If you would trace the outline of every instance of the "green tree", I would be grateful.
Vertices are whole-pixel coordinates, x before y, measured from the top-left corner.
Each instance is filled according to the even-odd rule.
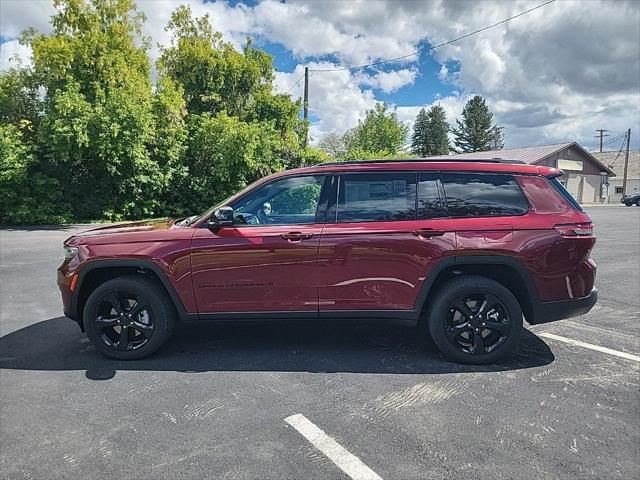
[[[65,198],[71,205],[74,216],[78,218],[132,218],[155,215],[159,212],[163,177],[156,163],[150,158],[148,146],[153,140],[154,123],[147,41],[141,36],[143,16],[136,11],[132,0],[54,0],[57,12],[52,19],[53,31],[49,36],[29,30],[21,37],[33,48],[33,74],[45,91],[43,124],[39,131],[40,153],[48,171],[53,172],[65,189]]]
[[[291,111],[297,116],[297,109],[288,96],[282,95],[276,96],[272,95],[273,69],[271,57],[263,51],[253,48],[250,38],[242,52],[237,51],[231,43],[224,41],[221,34],[214,30],[207,15],[199,18],[193,18],[190,6],[180,6],[172,14],[166,29],[172,36],[171,46],[163,49],[158,65],[160,70],[182,85],[189,113],[196,114],[207,112],[214,114],[225,111],[231,116],[243,119],[267,119],[292,120]],[[287,126],[281,123],[280,128]]]
[[[303,126],[299,118],[300,103],[292,101],[291,96],[274,93],[272,58],[264,52],[254,48],[250,39],[240,53],[212,27],[208,17],[194,18],[189,7],[180,6],[172,14],[167,29],[172,35],[171,45],[163,49],[158,65],[161,78],[169,79],[181,89],[185,104],[188,133],[187,150],[183,164],[187,170],[180,191],[190,194],[170,204],[182,203],[181,210],[196,211],[207,207],[260,177],[286,167],[298,167],[316,161],[319,154],[312,149],[303,150],[300,141]]]
[[[69,214],[63,203],[60,193],[60,186],[56,180],[37,170],[38,164],[34,155],[33,146],[26,141],[20,128],[13,124],[0,123],[0,223],[4,224],[43,223],[57,223],[69,220]],[[27,120],[22,123],[22,130],[28,130],[31,126]]]
[[[458,153],[481,151],[486,151],[492,149],[492,142],[495,138],[495,131],[496,126],[493,123],[493,115],[487,106],[485,100],[479,96],[475,96],[466,103],[462,113],[462,120],[456,119],[457,128],[451,129],[455,137],[454,142],[455,146],[454,150]]]
[[[446,119],[446,114],[444,108],[440,105],[433,105],[428,113],[428,129],[430,140],[430,150],[427,155],[448,155],[450,148],[449,139],[448,135],[450,127]]]
[[[189,135],[187,161],[189,171],[187,187],[182,191],[182,200],[186,208],[195,213],[205,209],[242,188],[247,184],[267,175],[284,168],[284,163],[279,157],[273,145],[278,143],[279,134],[273,125],[256,122],[249,123],[230,116],[225,111],[214,115],[207,113],[191,116],[189,120]]]
[[[18,125],[26,120],[32,128],[26,129],[30,132],[33,131],[39,120],[39,114],[42,107],[38,96],[37,85],[30,71],[24,68],[12,68],[5,72],[0,73],[0,123]]]
[[[377,103],[375,108],[366,112],[364,121],[360,121],[358,125],[347,132],[344,138],[346,149],[345,159],[361,157],[366,158],[373,156],[379,158],[385,158],[397,155],[402,152],[402,147],[405,143],[408,131],[408,126],[398,120],[397,115],[394,111],[389,111],[386,105],[382,103]]]
[[[153,127],[153,134],[148,146],[150,157],[156,164],[163,177],[160,185],[166,185],[166,190],[162,196],[162,204],[159,208],[164,215],[179,216],[192,213],[191,209],[185,207],[182,201],[182,191],[189,173],[186,163],[187,145],[189,133],[186,116],[187,112],[182,88],[169,77],[164,76],[158,79],[152,102]]]
[[[328,154],[331,158],[337,159],[343,156],[346,152],[344,137],[334,132],[330,132],[321,139],[318,143],[318,148],[322,150]]]
[[[411,139],[411,149],[414,154],[419,157],[425,157],[431,155],[432,148],[431,145],[431,138],[429,132],[429,117],[426,110],[422,108],[416,117],[413,129],[413,133]]]

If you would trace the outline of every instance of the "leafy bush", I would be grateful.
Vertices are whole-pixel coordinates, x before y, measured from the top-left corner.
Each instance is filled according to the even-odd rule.
[[[69,213],[62,200],[60,184],[56,180],[37,170],[37,164],[33,152],[33,147],[23,140],[23,134],[17,126],[0,124],[0,224],[28,224],[57,223],[69,221]],[[23,129],[29,129],[29,124],[23,124]]]

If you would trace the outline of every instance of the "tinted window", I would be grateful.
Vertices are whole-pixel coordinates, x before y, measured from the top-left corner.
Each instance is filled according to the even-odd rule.
[[[239,226],[244,224],[253,225],[310,224],[315,222],[315,217],[323,182],[325,176],[304,176],[300,177],[289,177],[278,180],[257,188],[235,202],[231,205],[234,209],[234,222]]]
[[[498,216],[519,215],[525,213],[528,209],[528,204],[514,178],[508,175],[482,174],[443,174],[442,177],[449,214],[454,217],[487,216]]]
[[[563,198],[569,202],[575,209],[579,211],[583,211],[582,207],[578,203],[565,187],[556,177],[549,179],[549,181],[554,188],[561,194]]]
[[[415,219],[416,195],[416,173],[396,173],[366,174],[357,174],[341,175],[338,187],[337,221],[342,223],[349,222],[400,220]]]
[[[418,188],[418,218],[424,219],[442,216],[442,210],[441,201],[438,189],[437,174],[420,174]]]

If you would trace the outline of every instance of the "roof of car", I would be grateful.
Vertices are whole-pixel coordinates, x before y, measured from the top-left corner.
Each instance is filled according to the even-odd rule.
[[[557,176],[563,174],[561,170],[550,167],[525,164],[517,160],[513,161],[499,159],[443,161],[439,160],[435,161],[430,159],[393,159],[391,160],[377,160],[334,162],[321,164],[284,171],[278,175],[286,175],[306,173],[310,174],[315,173],[345,172],[368,171],[373,172],[394,170],[395,171],[414,171],[418,170],[433,171],[462,171],[529,174],[549,176]]]

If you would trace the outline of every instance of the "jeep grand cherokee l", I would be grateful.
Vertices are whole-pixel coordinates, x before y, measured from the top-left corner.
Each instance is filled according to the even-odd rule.
[[[149,355],[165,343],[180,320],[299,319],[321,321],[328,319],[398,319],[422,325],[445,356],[457,362],[490,363],[514,350],[525,318],[531,325],[585,314],[596,303],[595,265],[589,256],[595,242],[591,220],[556,179],[564,172],[553,168],[495,161],[472,162],[407,160],[334,163],[285,171],[264,178],[201,215],[181,220],[146,221],[98,228],[73,236],[64,242],[65,259],[57,273],[66,315],[77,322],[100,352],[115,359],[137,359]]]

